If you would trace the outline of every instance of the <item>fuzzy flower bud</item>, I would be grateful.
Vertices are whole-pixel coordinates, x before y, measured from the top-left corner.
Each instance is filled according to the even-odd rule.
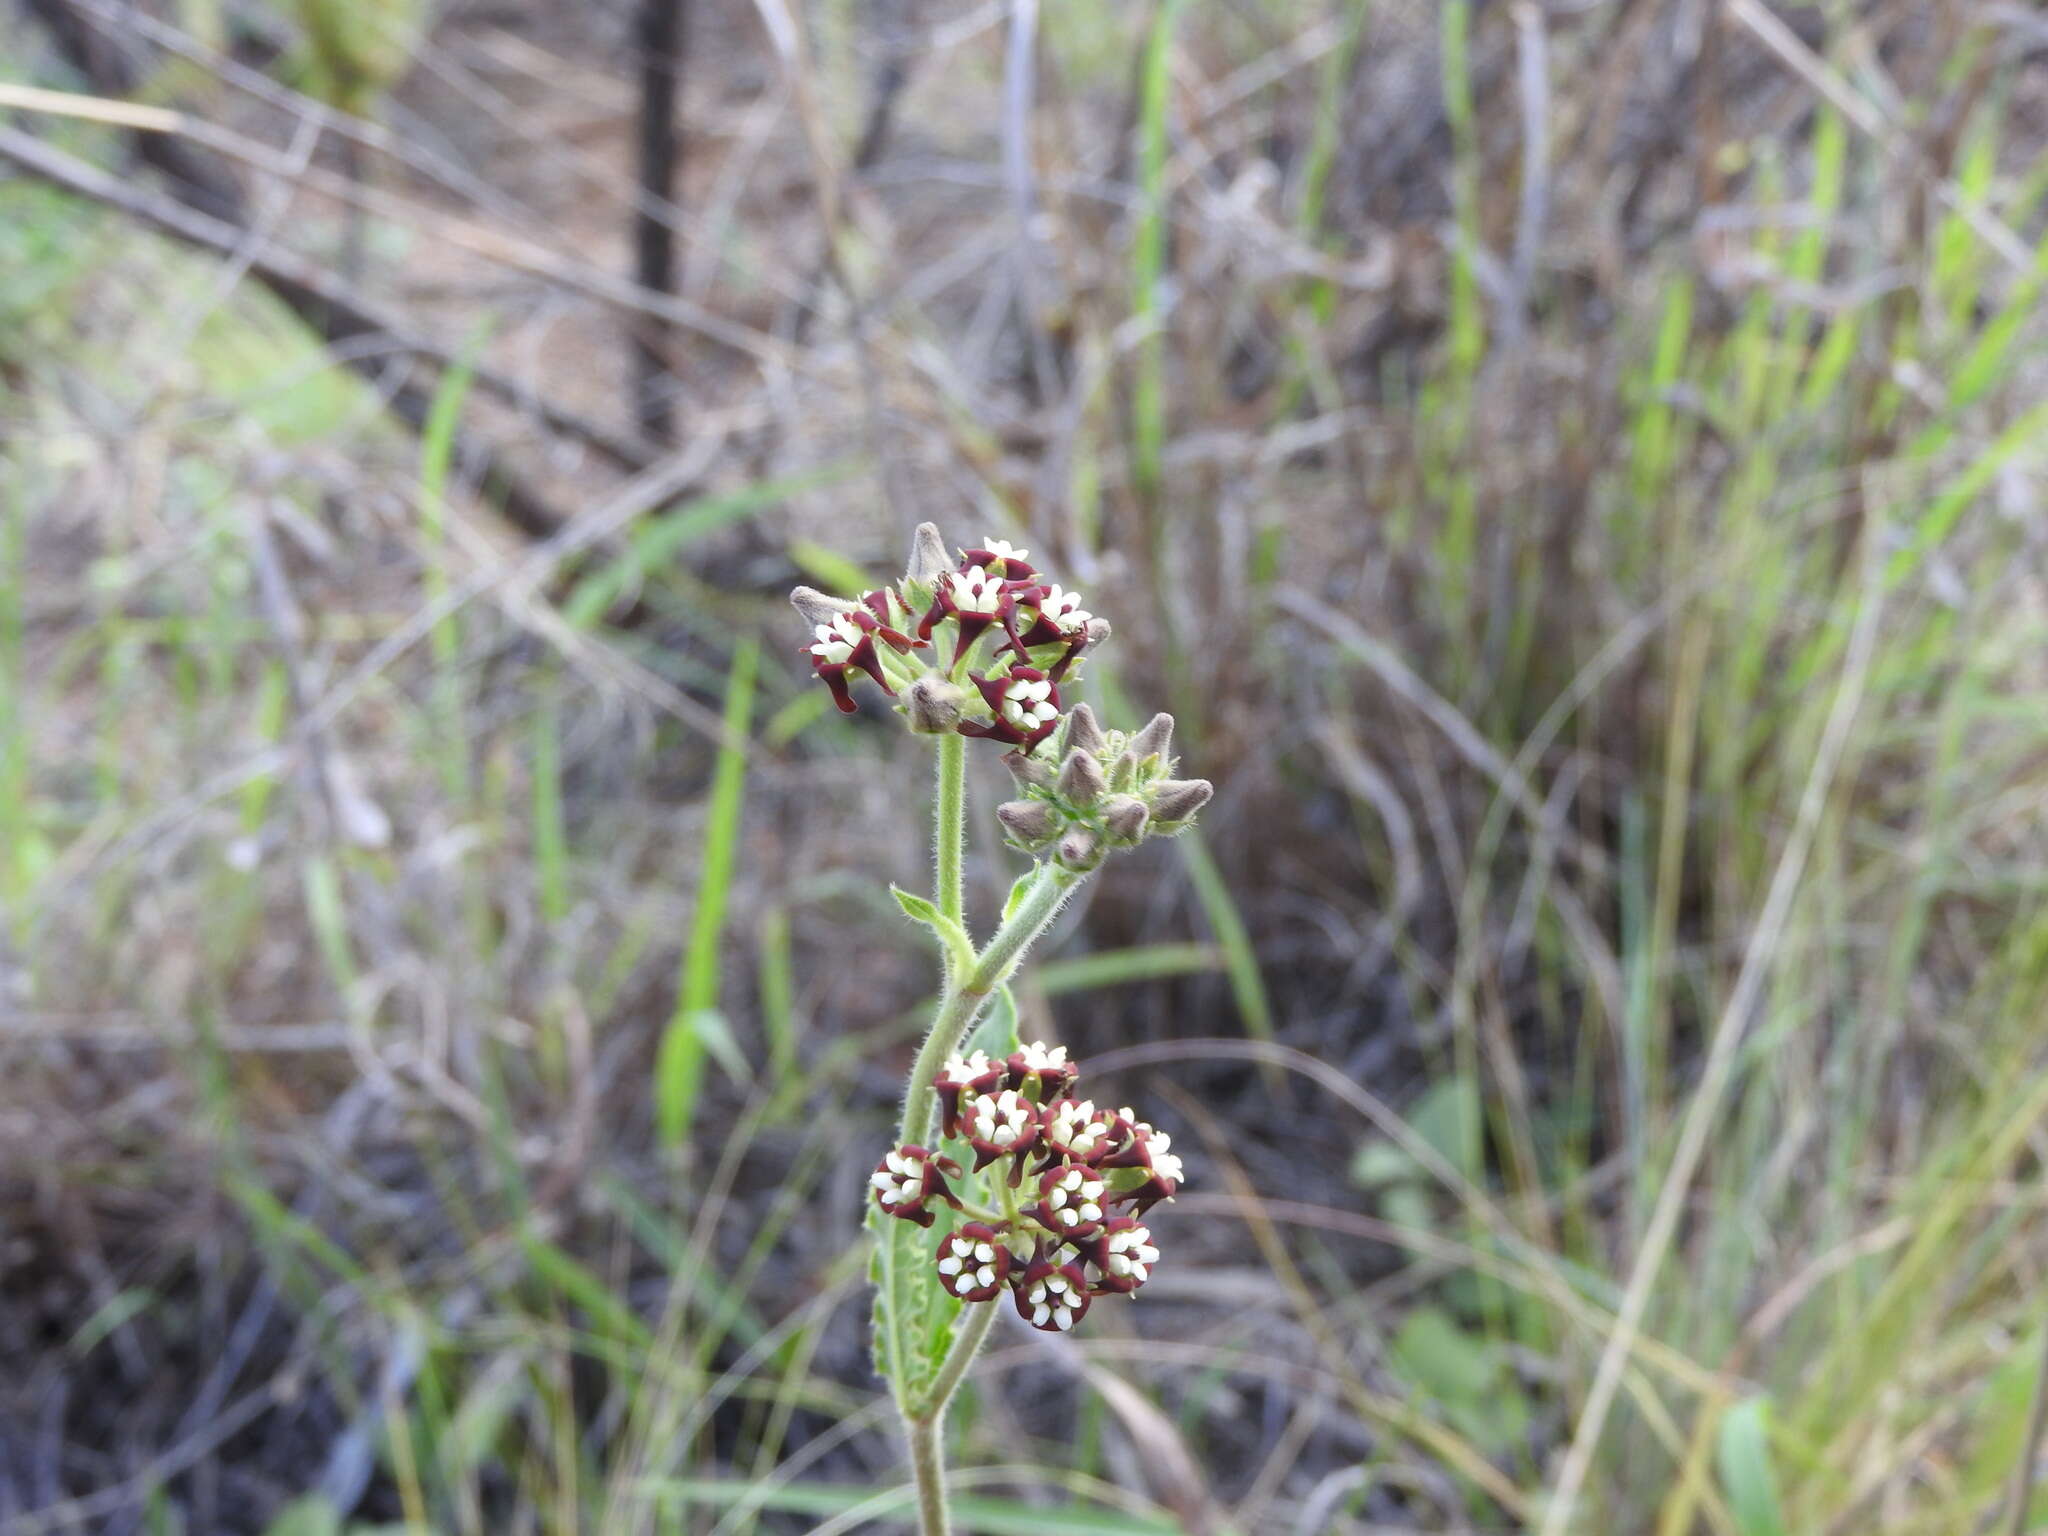
[[[1151,810],[1159,822],[1169,824],[1182,823],[1197,813],[1213,797],[1213,785],[1207,780],[1179,780],[1163,779],[1152,786]]]
[[[1040,760],[1017,751],[1011,751],[1003,755],[1002,762],[1021,788],[1028,790],[1034,788],[1049,788],[1053,784],[1054,776],[1052,769]]]
[[[1165,761],[1170,751],[1175,721],[1169,713],[1156,713],[1144,728],[1130,739],[1125,750],[1135,763],[1140,764],[1148,757],[1156,756]]]
[[[1143,839],[1151,813],[1143,800],[1131,795],[1118,794],[1105,801],[1102,808],[1103,821],[1112,843],[1124,846],[1134,845]]]
[[[1091,806],[1107,786],[1107,779],[1099,760],[1085,748],[1076,748],[1068,754],[1057,781],[1058,791],[1072,804],[1083,807]]]
[[[1065,731],[1061,744],[1066,752],[1085,751],[1099,758],[1107,750],[1108,742],[1090,705],[1084,702],[1074,705],[1068,714]]]
[[[799,585],[790,592],[789,601],[809,627],[831,626],[838,617],[855,613],[860,605],[853,602],[836,598],[807,585]]]
[[[1059,833],[1059,821],[1051,806],[1040,800],[1021,800],[1002,803],[997,810],[998,817],[1013,841],[1027,850],[1034,850],[1053,840]]]
[[[1100,863],[1104,852],[1101,839],[1094,831],[1086,827],[1076,827],[1063,836],[1058,845],[1057,856],[1061,864],[1068,869],[1080,873],[1091,871]]]
[[[934,523],[925,522],[918,525],[914,533],[905,579],[906,583],[930,589],[955,565],[943,535]]]
[[[960,687],[937,676],[924,676],[911,683],[905,691],[904,711],[913,732],[926,735],[940,735],[952,732],[963,716],[966,695]]]

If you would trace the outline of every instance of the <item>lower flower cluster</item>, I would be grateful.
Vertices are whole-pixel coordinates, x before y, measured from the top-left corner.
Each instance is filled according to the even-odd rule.
[[[995,1169],[985,1186],[999,1203],[988,1209],[968,1206],[952,1186],[966,1178],[959,1161],[919,1145],[905,1145],[888,1152],[871,1180],[873,1199],[885,1213],[930,1227],[936,1201],[970,1216],[941,1241],[935,1265],[946,1291],[966,1302],[989,1302],[1008,1289],[1024,1321],[1046,1332],[1066,1332],[1081,1320],[1097,1295],[1133,1293],[1145,1284],[1160,1255],[1142,1218],[1179,1189],[1184,1172],[1168,1138],[1125,1108],[1112,1110],[1069,1096],[1077,1076],[1063,1049],[1033,1043],[999,1060],[979,1051],[948,1061],[935,1080],[945,1136],[967,1143],[977,1172]]]

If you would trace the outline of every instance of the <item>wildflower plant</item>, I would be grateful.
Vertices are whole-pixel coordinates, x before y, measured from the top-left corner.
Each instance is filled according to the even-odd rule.
[[[1024,1324],[1052,1334],[1078,1327],[1098,1299],[1138,1293],[1160,1260],[1149,1213],[1177,1192],[1184,1173],[1169,1140],[1133,1112],[1077,1097],[1079,1073],[1062,1046],[1019,1041],[1007,984],[1071,893],[1114,852],[1185,829],[1212,793],[1206,780],[1175,778],[1170,715],[1131,730],[1107,729],[1074,697],[1087,654],[1111,633],[1079,595],[1043,578],[1025,551],[996,538],[959,550],[923,524],[901,581],[847,601],[801,586],[791,599],[814,633],[804,652],[842,712],[860,708],[855,689],[878,688],[911,732],[932,742],[936,764],[934,836],[936,888],[930,899],[891,887],[899,906],[934,937],[943,973],[942,998],[910,1073],[898,1133],[869,1180],[869,1225],[875,1237],[874,1352],[904,1420],[924,1536],[948,1531],[941,1449],[944,1412],[1006,1298]],[[978,944],[965,925],[963,885],[967,750],[975,739],[1000,746],[1017,791],[995,811],[1008,845],[1033,860],[1011,888],[996,932]]]

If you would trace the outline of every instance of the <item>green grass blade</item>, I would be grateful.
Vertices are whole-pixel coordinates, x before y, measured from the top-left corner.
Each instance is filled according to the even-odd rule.
[[[733,873],[743,808],[746,766],[743,743],[750,728],[759,643],[747,638],[736,650],[727,684],[724,718],[728,741],[718,752],[709,801],[696,905],[682,968],[677,1004],[658,1054],[655,1089],[658,1127],[664,1146],[678,1147],[687,1136],[701,1088],[707,1043],[702,1020],[716,1009],[719,988],[718,951]]]

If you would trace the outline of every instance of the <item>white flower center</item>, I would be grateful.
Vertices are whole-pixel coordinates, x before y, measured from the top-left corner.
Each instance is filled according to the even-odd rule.
[[[1080,594],[1067,592],[1056,584],[1048,589],[1038,605],[1040,612],[1064,633],[1071,634],[1085,628],[1093,616],[1083,608]]]
[[[1156,1144],[1152,1150],[1150,1162],[1155,1177],[1172,1182],[1177,1185],[1184,1181],[1182,1160],[1175,1154],[1161,1151]],[[1166,1139],[1162,1137],[1157,1139],[1162,1144]]]
[[[941,1070],[941,1076],[949,1082],[963,1084],[980,1077],[992,1069],[993,1064],[985,1052],[977,1050],[965,1057],[954,1057],[947,1061]]]
[[[871,1186],[876,1189],[878,1202],[885,1207],[913,1201],[923,1193],[924,1175],[922,1164],[893,1151],[885,1156],[885,1166],[871,1175]]]
[[[1014,546],[1005,541],[996,539],[987,539],[982,547],[992,558],[999,560],[1014,560],[1025,563],[1028,559],[1028,550]]]
[[[1070,1155],[1084,1160],[1093,1155],[1107,1140],[1108,1130],[1098,1118],[1093,1101],[1062,1101],[1054,1108],[1054,1120],[1049,1132],[1051,1139],[1067,1150]]]
[[[965,571],[957,571],[947,574],[954,606],[963,613],[988,618],[996,617],[1001,610],[1002,592],[1001,579],[990,571],[976,566]]]
[[[1028,731],[1058,718],[1058,709],[1050,700],[1052,684],[1046,679],[1014,679],[1006,685],[1002,706],[1004,714],[1019,728]]]
[[[815,631],[817,642],[809,648],[810,654],[828,664],[843,664],[849,659],[853,651],[862,641],[863,633],[851,617],[841,614],[830,623],[816,626]]]
[[[1159,1250],[1151,1244],[1149,1230],[1142,1226],[1137,1226],[1112,1235],[1108,1241],[1103,1267],[1111,1275],[1121,1279],[1132,1279],[1142,1284],[1149,1278],[1149,1269],[1160,1257]]]
[[[1012,1146],[1023,1136],[1031,1117],[1033,1105],[1021,1095],[1009,1089],[999,1094],[979,1098],[974,1102],[972,1137],[982,1142],[1002,1149]]]
[[[987,1290],[997,1283],[994,1245],[984,1241],[970,1243],[956,1236],[948,1239],[948,1250],[935,1266],[954,1293],[963,1297],[976,1290]]]
[[[1049,1046],[1040,1040],[1023,1045],[1020,1049],[1026,1071],[1040,1073],[1065,1068],[1069,1059],[1066,1046]]]
[[[1078,1168],[1072,1168],[1054,1181],[1045,1198],[1046,1207],[1054,1225],[1063,1229],[1074,1228],[1101,1220],[1102,1209],[1099,1203],[1107,1188],[1104,1182],[1088,1175]]]
[[[1050,1319],[1061,1332],[1072,1328],[1079,1298],[1070,1281],[1064,1275],[1052,1274],[1033,1284],[1025,1295],[1032,1308],[1031,1322],[1041,1327]]]

